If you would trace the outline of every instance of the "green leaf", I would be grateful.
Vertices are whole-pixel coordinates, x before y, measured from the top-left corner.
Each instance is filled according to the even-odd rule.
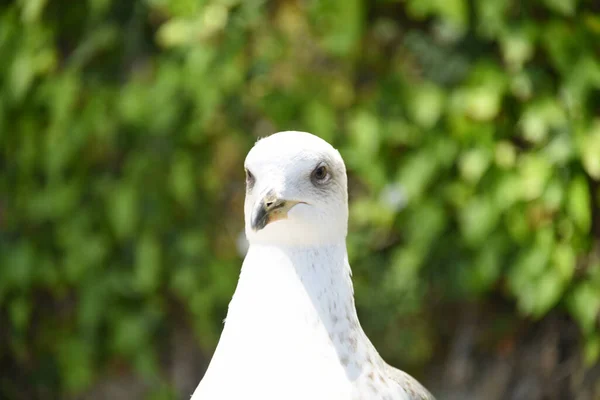
[[[10,322],[15,329],[21,334],[25,334],[30,321],[32,310],[32,306],[31,301],[28,297],[24,296],[20,296],[10,301],[8,309],[9,308]]]
[[[160,283],[161,263],[161,247],[159,242],[152,234],[146,233],[139,240],[136,247],[135,270],[135,280],[134,282],[136,289],[144,293],[154,292],[158,287]]]
[[[600,180],[600,157],[597,156],[600,154],[600,120],[595,120],[588,133],[584,137],[580,149],[583,165],[587,173],[596,180]]]
[[[600,335],[596,334],[591,334],[585,339],[584,350],[584,357],[586,366],[591,367],[597,363],[598,359],[600,359]]]
[[[468,280],[470,281],[471,290],[477,293],[484,293],[489,290],[499,277],[502,271],[503,263],[503,247],[501,242],[497,240],[491,240],[487,239],[473,262],[474,266],[473,270],[469,272]]]
[[[123,240],[132,236],[137,226],[139,216],[138,213],[138,194],[132,183],[123,182],[115,187],[111,192],[107,202],[107,212],[113,229],[118,239]]]
[[[566,117],[565,112],[554,99],[549,98],[545,98],[529,105],[525,110],[520,121],[520,125],[523,131],[523,135],[525,139],[533,143],[539,143],[546,140],[551,129],[555,129],[566,126]]]
[[[2,281],[2,286],[12,290],[17,289],[25,289],[29,288],[33,281],[35,274],[36,252],[31,242],[23,241],[4,251],[1,258],[3,266],[0,270],[0,274]]]
[[[476,148],[467,151],[460,156],[459,163],[459,168],[463,179],[475,185],[481,178],[491,163],[491,155],[488,149],[482,148]]]
[[[90,343],[81,338],[64,338],[59,348],[59,355],[58,359],[65,385],[68,393],[78,393],[88,386],[92,381],[94,375],[93,360],[93,350]]]
[[[195,183],[194,165],[192,159],[188,154],[180,153],[175,156],[175,160],[172,164],[169,178],[172,194],[178,202],[188,207],[192,206],[194,200],[196,188]]]
[[[495,156],[495,164],[504,169],[508,169],[513,167],[515,165],[517,157],[517,153],[514,145],[507,141],[500,141],[496,143],[494,156]]]
[[[508,278],[509,285],[513,294],[517,296],[535,296],[535,293],[528,293],[536,281],[547,272],[550,259],[550,255],[553,247],[553,231],[546,229],[538,232],[534,245],[524,246],[509,271]]]
[[[552,261],[555,268],[558,273],[563,280],[567,283],[570,281],[575,271],[576,264],[576,260],[577,256],[573,248],[570,244],[562,243],[558,243],[554,248],[552,254]]]
[[[573,179],[568,189],[568,197],[566,206],[568,215],[575,223],[578,228],[584,233],[588,233],[591,227],[592,220],[591,216],[592,208],[589,187],[585,177],[580,175]]]
[[[336,115],[334,109],[328,104],[317,100],[313,100],[307,104],[305,112],[305,118],[309,131],[317,133],[319,136],[328,141],[332,141],[334,133],[337,127]]]
[[[519,190],[521,197],[526,200],[533,200],[539,198],[543,193],[552,172],[552,168],[547,159],[534,153],[529,153],[521,158],[518,165],[520,174],[521,186]]]
[[[574,16],[577,6],[578,0],[542,0],[548,8],[557,13],[566,16]]]
[[[22,5],[22,20],[28,24],[32,24],[38,22],[47,4],[48,0],[30,0],[28,1],[19,1]]]
[[[512,71],[517,71],[522,69],[524,64],[533,56],[535,49],[533,41],[534,37],[530,29],[523,29],[513,30],[501,36],[501,43],[504,60]]]
[[[530,293],[534,295],[534,299],[532,304],[522,303],[521,305],[524,310],[531,313],[535,317],[540,317],[546,314],[551,308],[557,304],[564,290],[564,282],[560,274],[549,271],[542,275],[536,283],[535,288],[532,287]],[[523,296],[520,298],[528,298],[527,296]]]
[[[411,100],[408,105],[409,110],[413,119],[423,128],[431,128],[437,123],[441,116],[445,102],[445,97],[443,92],[438,86],[431,84],[422,84],[411,89],[409,93]]]
[[[570,295],[567,302],[570,311],[577,321],[584,333],[590,333],[594,331],[597,319],[600,312],[600,288],[595,285],[591,282],[583,282],[576,287]]]
[[[346,56],[355,51],[360,40],[362,34],[365,16],[362,1],[358,0],[335,0],[326,2],[315,2],[315,8],[311,11],[323,21],[324,31],[322,42],[325,48],[331,53],[338,56]]]
[[[36,193],[31,193],[28,203],[28,213],[31,218],[38,221],[55,220],[68,215],[75,209],[80,197],[79,186],[72,182],[65,182],[50,185]]]
[[[475,0],[476,24],[478,30],[484,38],[492,38],[504,33],[506,30],[507,21],[512,4],[512,0],[498,0],[494,1],[484,0]]]
[[[358,156],[372,159],[377,153],[379,149],[380,139],[380,130],[378,122],[375,116],[371,113],[367,111],[362,110],[357,112],[350,122],[351,143]]]
[[[172,19],[161,26],[157,33],[157,41],[161,46],[166,48],[179,46],[190,43],[193,39],[196,33],[193,27],[193,22],[185,19]]]
[[[485,197],[479,197],[471,200],[460,212],[460,226],[462,234],[466,244],[473,246],[477,246],[487,240],[488,236],[495,228],[499,221],[499,211],[491,200]]]

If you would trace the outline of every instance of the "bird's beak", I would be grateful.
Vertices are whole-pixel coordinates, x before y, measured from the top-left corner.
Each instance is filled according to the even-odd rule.
[[[258,231],[262,229],[270,223],[279,220],[286,219],[288,215],[289,210],[296,205],[302,202],[282,199],[277,196],[273,192],[269,192],[258,204],[253,214],[251,222],[251,227],[254,231]]]

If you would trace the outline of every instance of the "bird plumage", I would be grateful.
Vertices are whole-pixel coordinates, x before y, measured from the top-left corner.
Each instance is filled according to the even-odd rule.
[[[193,400],[235,399],[344,399],[428,400],[433,398],[415,379],[385,363],[363,331],[356,312],[352,283],[345,242],[348,215],[346,173],[342,158],[328,143],[310,134],[298,132],[282,132],[259,141],[247,156],[246,165],[254,180],[247,190],[245,206],[246,232],[250,245],[242,266],[237,288],[230,303],[224,329],[208,369],[193,395]],[[278,211],[278,219],[257,224],[253,217]],[[271,198],[277,199],[277,209]]]

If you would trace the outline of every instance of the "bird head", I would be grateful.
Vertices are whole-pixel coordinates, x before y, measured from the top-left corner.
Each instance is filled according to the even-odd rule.
[[[347,233],[348,210],[347,193],[347,179],[345,165],[339,152],[323,139],[305,132],[287,131],[274,134],[258,141],[248,154],[245,161],[246,180],[245,215],[245,232],[250,243],[262,243],[296,245],[306,245],[338,242],[344,239]]]

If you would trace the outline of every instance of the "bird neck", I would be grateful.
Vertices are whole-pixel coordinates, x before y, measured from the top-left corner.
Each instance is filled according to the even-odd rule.
[[[236,391],[238,386],[231,387],[230,379],[246,392],[288,393],[291,387],[298,391],[293,398],[312,399],[352,398],[352,383],[373,368],[383,368],[383,362],[361,328],[356,313],[345,242],[316,247],[286,247],[260,244],[251,244],[243,264],[237,288],[230,304],[224,328],[207,374],[206,382],[221,382],[219,377],[227,377],[228,381],[215,386],[221,398],[241,398],[243,393],[222,395],[223,390]],[[291,398],[288,396],[266,396],[262,398]],[[297,382],[306,382],[301,389]]]
[[[242,324],[251,321],[253,326],[270,326],[273,332],[292,329],[302,329],[308,321],[310,326],[319,326],[329,332],[340,328],[340,320],[352,327],[358,326],[351,279],[351,273],[347,258],[345,242],[342,240],[336,243],[321,246],[297,247],[261,244],[251,244],[243,264],[237,288],[229,307],[227,323],[234,318]],[[253,328],[245,325],[244,330]],[[257,324],[261,320],[263,325]]]

